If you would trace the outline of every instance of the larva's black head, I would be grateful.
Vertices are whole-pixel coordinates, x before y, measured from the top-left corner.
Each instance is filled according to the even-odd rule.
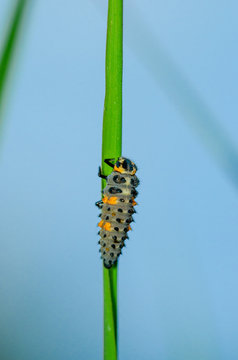
[[[114,167],[114,171],[121,172],[119,173],[133,175],[136,173],[137,169],[136,165],[130,160],[126,158],[122,157],[120,157],[117,161]]]

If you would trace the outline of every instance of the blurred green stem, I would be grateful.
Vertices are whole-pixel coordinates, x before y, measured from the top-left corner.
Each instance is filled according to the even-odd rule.
[[[122,69],[123,47],[123,0],[109,0],[108,5],[107,39],[106,48],[106,84],[104,110],[103,123],[102,152],[102,172],[107,175],[111,173],[111,168],[103,162],[105,158],[117,158],[121,156],[122,138]],[[104,286],[104,360],[113,360],[117,359],[117,266],[113,266],[110,270],[104,268],[103,272]],[[102,190],[105,186],[105,180],[102,180]]]
[[[20,0],[16,2],[16,5],[12,13],[12,19],[10,23],[9,28],[3,47],[1,54],[0,61],[0,127],[2,124],[2,109],[4,101],[4,92],[6,87],[8,76],[9,71],[13,56],[20,30],[20,28],[23,18],[24,13],[28,0]]]

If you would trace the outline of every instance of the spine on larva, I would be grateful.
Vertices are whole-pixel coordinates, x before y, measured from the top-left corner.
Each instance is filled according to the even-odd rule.
[[[135,201],[137,194],[136,188],[139,183],[139,181],[135,174],[136,170],[136,166],[130,160],[123,158],[119,158],[117,162],[114,166],[114,170],[106,179],[107,184],[103,191],[103,198],[99,207],[101,208],[101,215],[100,213],[101,220],[98,225],[102,229],[98,232],[101,238],[99,242],[101,255],[105,267],[110,268],[117,260],[121,253],[121,250],[124,246],[125,241],[128,237],[127,232],[131,230],[130,223],[134,221],[132,216],[135,212],[134,207],[137,203]]]

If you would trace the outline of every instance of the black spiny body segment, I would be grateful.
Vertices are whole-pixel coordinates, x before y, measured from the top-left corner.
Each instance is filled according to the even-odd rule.
[[[136,187],[139,185],[139,181],[135,174],[137,170],[136,165],[131,161],[121,156],[114,164],[110,161],[114,159],[106,159],[103,161],[113,168],[112,172],[109,176],[101,175],[101,168],[99,168],[99,177],[106,179],[107,184],[103,191],[103,197],[102,201],[98,201],[96,204],[101,210],[101,220],[98,225],[102,229],[98,232],[101,238],[99,242],[100,246],[100,250],[104,265],[106,268],[110,268],[117,260],[121,253],[121,249],[125,246],[123,242],[128,238],[127,233],[131,229],[130,224],[133,220],[132,216],[135,212],[134,207],[136,203],[134,199],[137,195]]]

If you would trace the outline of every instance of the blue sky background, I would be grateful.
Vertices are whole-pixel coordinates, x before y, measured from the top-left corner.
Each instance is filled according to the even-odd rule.
[[[236,148],[238,139],[237,104],[238,79],[237,22],[238,2],[172,0],[164,2],[140,0],[125,2],[124,21],[124,67],[123,154],[137,162],[139,169],[137,176],[141,179],[138,211],[130,238],[119,262],[119,358],[143,360],[234,360],[238,358],[237,327],[238,320],[237,259],[237,239],[238,187],[224,169],[222,157],[226,148],[219,142],[216,157],[204,135],[211,129],[203,116],[200,125],[187,115],[187,105],[180,108],[179,100],[190,101],[183,81],[174,82],[174,74],[167,63],[158,61],[158,54],[165,54],[180,80],[186,78],[196,91],[197,96],[208,106],[216,122],[210,138],[215,139],[216,126],[223,128],[222,132]],[[100,198],[100,182],[96,174],[101,154],[101,134],[104,92],[104,68],[107,2],[99,0],[82,1],[36,0],[29,10],[27,22],[11,76],[0,155],[0,347],[1,358],[5,360],[80,359],[102,359],[102,266],[98,250],[97,221],[98,211],[93,203]],[[4,37],[4,29],[13,0],[0,0],[0,42]]]

